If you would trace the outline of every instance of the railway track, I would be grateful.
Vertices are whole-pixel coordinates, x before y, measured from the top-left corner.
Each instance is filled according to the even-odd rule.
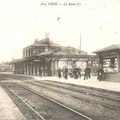
[[[4,83],[2,82],[1,84],[5,90],[6,88],[8,93],[9,92],[10,92],[21,101],[31,110],[34,115],[35,120],[61,120],[59,119],[64,120],[93,120],[93,119],[73,109],[52,99],[31,89],[24,86],[13,83]],[[28,117],[27,115],[26,117]]]
[[[72,85],[68,83],[62,83],[54,81],[55,82],[46,80],[44,80],[42,81],[35,81],[33,82],[41,83],[47,85],[47,83],[50,87],[50,85],[53,86],[65,89],[73,90],[77,92],[85,93],[86,95],[86,93],[89,94],[96,96],[98,96],[102,98],[105,97],[103,98],[107,98],[115,100],[120,101],[120,93],[119,92],[104,90],[90,87],[82,86],[74,85],[70,86]]]
[[[39,87],[45,88],[50,90],[60,92],[58,93],[66,94],[62,92],[64,90],[62,89],[69,91],[69,93],[72,97],[76,97],[75,98],[84,100],[96,103],[97,104],[99,104],[103,106],[107,107],[111,109],[114,109],[120,111],[120,99],[117,99],[106,96],[101,95],[92,93],[90,91],[89,93],[86,91],[81,91],[77,89],[73,89],[68,87],[67,88],[63,86],[59,86],[55,84],[50,84],[45,82],[44,84],[44,82],[36,81],[37,82],[33,81],[35,82],[27,82],[27,83],[38,86]],[[82,95],[83,97],[83,98],[81,97]],[[74,93],[76,92],[77,94]],[[61,89],[63,90],[60,90]]]
[[[44,81],[37,82],[33,81],[31,82],[26,81],[24,81],[19,82],[14,82],[17,86],[17,84],[21,86],[22,87],[31,89],[38,93],[40,93],[44,94],[44,95],[49,97],[54,100],[66,105],[67,106],[68,106],[76,111],[77,111],[88,116],[92,119],[95,120],[119,120],[120,118],[120,113],[119,106],[120,104],[118,103],[116,103],[116,108],[115,106],[107,105],[103,102],[104,104],[99,103],[98,100],[96,103],[93,99],[93,101],[90,100],[88,98],[92,97],[91,96],[91,94],[87,94],[85,93],[88,93],[88,89],[84,94],[84,92],[81,94],[80,91],[77,86],[72,85],[72,86],[67,84],[63,85],[65,84],[58,85],[60,84],[56,82]],[[82,95],[83,94],[89,97],[87,98],[88,100],[85,100],[86,98],[85,99]],[[76,93],[80,94],[78,95],[80,96],[76,96]],[[74,107],[72,106],[71,105],[72,102],[72,105],[75,104]],[[68,93],[73,93],[73,97],[71,94]],[[115,99],[113,98],[112,100],[116,100],[116,97]],[[56,100],[56,96],[58,97]],[[76,102],[76,100],[78,101],[80,102]],[[11,82],[7,83],[10,84],[10,83]],[[12,81],[11,84],[13,84]],[[75,87],[74,88],[74,89],[71,88]],[[58,98],[62,97],[61,98],[61,99]],[[70,102],[68,101],[71,101],[71,104]],[[68,91],[70,92],[65,92]],[[119,98],[118,101],[119,103]],[[86,109],[81,109],[84,108]],[[66,87],[67,85],[67,89]],[[55,97],[54,95],[55,93]],[[63,100],[62,98],[63,96]],[[65,99],[65,103],[64,101]],[[67,100],[68,102],[66,102]],[[90,93],[90,90],[89,92]]]
[[[27,87],[28,86],[31,88],[36,90],[37,89],[42,92],[46,95],[50,97],[52,96],[48,94],[51,93],[49,94],[57,94],[58,96],[62,96],[64,95],[68,101],[72,101],[72,104],[75,104],[72,108],[78,111],[82,111],[82,113],[87,114],[85,115],[89,116],[95,120],[118,120],[120,119],[120,115],[119,100],[117,104],[116,101],[113,101],[114,104],[115,102],[115,106],[110,104],[106,104],[103,97],[102,101],[103,101],[102,103],[98,101],[91,100],[91,94],[85,94],[83,95],[87,96],[87,101],[86,98],[83,97],[81,93],[78,92],[74,93],[76,92],[72,89],[73,90],[63,89],[61,86],[61,88],[57,86],[54,91],[54,87],[52,86],[50,86],[46,84],[44,86],[38,83],[39,82],[35,83],[35,81],[31,83],[26,81],[25,83],[24,81],[24,85]],[[64,101],[62,99],[58,98],[57,97],[57,101],[59,101],[65,104],[68,106],[71,106],[71,103],[70,102],[66,102],[64,103]],[[47,92],[44,92],[44,90],[47,90]],[[76,96],[76,93],[78,93],[78,96]],[[72,95],[70,94],[68,93],[72,93]],[[52,98],[54,99],[54,95]],[[105,100],[107,101],[110,99]],[[65,92],[68,91],[70,92]],[[75,101],[77,100],[78,102]],[[114,100],[113,98],[112,100]],[[51,92],[52,90],[52,93]]]

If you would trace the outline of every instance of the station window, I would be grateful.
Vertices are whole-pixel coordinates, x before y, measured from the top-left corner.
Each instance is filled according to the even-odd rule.
[[[103,59],[103,66],[104,72],[107,72],[105,73],[110,72],[118,72],[118,66],[117,57],[112,57],[114,58],[107,58]]]

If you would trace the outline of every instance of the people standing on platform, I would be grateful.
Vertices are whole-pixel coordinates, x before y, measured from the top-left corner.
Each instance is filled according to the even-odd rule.
[[[80,67],[78,69],[78,75],[81,79],[81,71],[82,71]]]
[[[63,70],[63,74],[65,79],[68,79],[68,69],[66,65]]]
[[[90,80],[91,76],[91,69],[92,68],[88,67],[88,77]]]
[[[101,81],[103,78],[104,80],[104,71],[102,66],[99,66],[98,71],[97,79]]]
[[[84,80],[87,79],[88,79],[87,67],[86,66],[84,73]]]
[[[85,72],[84,76],[84,80],[90,78],[91,76],[91,71],[90,67],[86,67],[85,71],[83,72]]]
[[[57,71],[58,73],[58,77],[61,78],[62,76],[62,71],[59,67]]]
[[[79,70],[75,65],[73,69],[73,74],[75,79],[78,79],[79,75]]]
[[[76,80],[77,74],[76,67],[74,65],[73,69],[72,73],[73,72],[74,79],[75,78]]]

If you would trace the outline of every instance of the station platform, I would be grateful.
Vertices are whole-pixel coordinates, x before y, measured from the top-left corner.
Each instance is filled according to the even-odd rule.
[[[17,107],[9,97],[5,91],[0,87],[0,120],[26,120],[26,119]]]
[[[82,76],[82,78],[75,79],[73,78],[63,79],[65,78],[51,77],[45,77],[31,76],[31,77],[35,78],[31,80],[47,80],[59,82],[73,84],[85,86],[97,88],[108,90],[117,91],[115,92],[120,92],[120,82],[115,82],[103,81],[99,81],[98,82],[97,77],[93,76],[89,79],[85,80],[84,81]],[[0,120],[26,120],[26,119],[19,109],[17,107],[10,98],[4,90],[0,87]]]
[[[120,92],[120,82],[116,82],[102,81],[97,80],[97,77],[96,76],[92,76],[90,79],[84,80],[83,81],[83,77],[81,78],[76,79],[72,78],[64,79],[65,78],[51,77],[34,77],[34,79],[39,80],[49,80],[53,81],[62,82],[73,84],[85,86],[97,88],[108,90]]]

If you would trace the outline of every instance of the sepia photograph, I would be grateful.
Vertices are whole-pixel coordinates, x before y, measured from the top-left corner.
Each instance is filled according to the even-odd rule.
[[[120,120],[120,1],[118,0],[1,0],[0,3],[0,120]]]

